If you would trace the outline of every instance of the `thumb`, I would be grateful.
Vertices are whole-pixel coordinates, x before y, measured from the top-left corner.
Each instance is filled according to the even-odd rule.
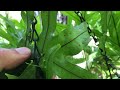
[[[30,49],[25,47],[21,47],[21,48],[12,49],[8,49],[2,48],[0,50],[0,70],[6,69],[4,70],[12,69],[18,66],[24,62],[26,61],[24,60],[26,60],[30,57],[31,53]]]

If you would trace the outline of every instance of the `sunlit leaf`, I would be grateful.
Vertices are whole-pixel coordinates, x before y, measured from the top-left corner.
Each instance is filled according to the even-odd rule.
[[[60,59],[59,56],[55,61],[54,59],[55,68],[54,66],[55,72],[60,78],[73,79],[93,79],[97,78],[97,76],[82,68],[69,62],[66,60],[67,58],[66,59],[63,55]]]

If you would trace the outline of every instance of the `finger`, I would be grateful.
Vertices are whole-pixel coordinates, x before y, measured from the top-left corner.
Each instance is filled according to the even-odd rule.
[[[6,69],[6,70],[11,69],[12,69],[18,66],[24,62],[30,57],[31,53],[30,49],[29,49],[25,47],[20,47],[22,48],[10,49],[6,49],[4,48],[0,49],[0,68],[1,70]]]

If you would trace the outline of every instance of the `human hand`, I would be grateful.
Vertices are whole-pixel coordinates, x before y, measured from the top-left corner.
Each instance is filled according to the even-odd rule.
[[[13,69],[14,68],[18,66],[24,62],[29,58],[31,54],[31,50],[30,49],[25,47],[20,47],[22,48],[8,49],[4,48],[0,48],[0,71],[5,70]]]

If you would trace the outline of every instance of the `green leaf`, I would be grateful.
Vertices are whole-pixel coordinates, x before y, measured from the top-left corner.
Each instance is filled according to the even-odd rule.
[[[18,79],[18,77],[14,75],[7,74],[5,75],[9,78],[7,79]]]
[[[114,26],[113,32],[114,30],[113,35],[114,42],[115,40],[116,42],[120,47],[120,38],[118,32],[119,34],[119,28],[117,28],[118,20],[120,20],[118,15],[113,13],[112,11],[111,14],[111,18],[113,22],[113,28]]]
[[[4,38],[9,41],[12,41],[11,37],[4,31],[2,30],[0,30],[0,35],[3,39]]]
[[[0,43],[0,48],[7,48],[5,47],[9,48],[12,46],[5,43]]]
[[[60,48],[61,46],[58,44],[56,45],[51,48],[50,47],[50,51],[49,49],[47,55],[45,55],[46,61],[46,69],[47,67],[46,72],[46,78],[51,79],[53,75],[53,61],[56,53]]]
[[[93,27],[99,22],[101,18],[100,19],[100,15],[99,12],[95,11],[91,11],[90,13],[90,11],[86,11],[86,12],[85,16],[84,14],[82,15],[86,17],[85,18],[86,22],[90,23],[88,24],[91,25]]]
[[[27,17],[25,11],[21,11],[21,16],[25,24],[27,24]]]
[[[21,41],[18,46],[22,46],[22,44],[24,44],[26,40],[26,35],[27,37],[29,33],[30,35],[29,31],[30,33],[32,21],[34,20],[34,11],[25,11],[27,12],[22,11],[21,14],[23,20],[26,26],[26,28],[25,37],[24,35],[22,39],[24,40],[21,40]],[[29,47],[30,47],[28,42],[27,44],[26,42],[26,46]]]
[[[97,79],[97,76],[94,74],[93,74],[86,70],[78,66],[71,63],[66,60],[67,58],[63,56],[59,57],[60,56],[56,57],[56,60],[54,60],[54,66],[55,64],[54,69],[54,71],[56,74],[57,75],[61,78],[68,79]]]
[[[64,24],[57,23],[55,32],[55,36],[56,36],[61,32],[67,28],[67,25],[62,25]]]
[[[42,52],[46,52],[46,51],[48,48],[47,49],[48,45],[49,43],[50,45],[50,42],[54,34],[55,28],[56,30],[56,25],[57,11],[42,11],[41,14],[42,22],[43,30],[42,28],[42,33],[40,34],[40,38],[38,46],[39,44],[40,48],[41,53]]]
[[[42,19],[40,18],[42,17],[38,16],[35,18],[37,19],[36,30],[39,36],[42,31],[42,25],[40,24],[42,24],[40,20]]]
[[[86,60],[84,58],[80,58],[78,59],[74,58],[71,56],[66,56],[68,62],[69,62],[73,64],[78,64],[84,62]]]
[[[25,45],[25,43],[26,41],[24,36],[19,42],[17,45],[17,47],[24,47]]]
[[[26,12],[25,11],[21,11],[21,15],[24,22],[27,25],[28,24],[28,28],[32,22],[34,18],[34,11],[26,11]],[[29,20],[27,21],[27,20]],[[28,19],[27,19],[28,18]],[[28,23],[27,23],[28,22]]]
[[[102,33],[103,34],[100,38],[99,43],[99,48],[101,48],[102,49],[104,54],[105,54],[105,45],[106,41],[107,27],[107,13],[108,15],[107,11],[103,11],[99,13],[101,14],[101,19]]]
[[[0,14],[0,18],[3,19],[6,24],[10,26],[13,30],[9,31],[11,32],[15,32],[15,26],[13,22],[11,21],[13,20],[8,19],[10,18],[5,17]]]
[[[78,24],[79,25],[80,24],[80,20],[78,16],[77,17],[77,13],[76,15],[74,11],[61,11],[62,14],[67,16],[69,18],[75,21],[77,25]]]
[[[36,79],[35,76],[36,68],[33,63],[32,60],[31,62],[23,72],[18,78],[19,79]]]
[[[99,14],[101,14],[101,23],[103,35],[104,34],[108,33],[107,32],[107,18],[108,12],[107,11],[103,11]]]
[[[17,29],[16,31],[15,25],[12,21],[12,19],[10,19],[7,17],[5,17],[0,14],[0,18],[4,20],[2,21],[6,24],[3,24],[4,28],[6,30],[3,30],[7,33],[6,38],[8,36],[9,39],[8,39],[13,46],[15,47],[18,42],[17,37],[16,33],[17,35]],[[4,26],[4,25],[5,25],[6,26]],[[3,33],[3,32],[2,31],[2,33]]]
[[[88,45],[89,41],[90,41],[90,37],[87,31],[87,24],[84,22],[79,25],[72,28],[71,26],[71,29],[66,29],[59,34],[59,35],[54,37],[51,42],[52,42],[53,45],[57,43],[60,43],[61,44],[61,48],[60,51],[61,51],[66,55],[73,55],[78,54],[82,49],[83,51],[83,47]],[[50,43],[49,45],[51,45]]]
[[[0,72],[0,79],[8,79],[8,78],[5,74],[4,72]]]

